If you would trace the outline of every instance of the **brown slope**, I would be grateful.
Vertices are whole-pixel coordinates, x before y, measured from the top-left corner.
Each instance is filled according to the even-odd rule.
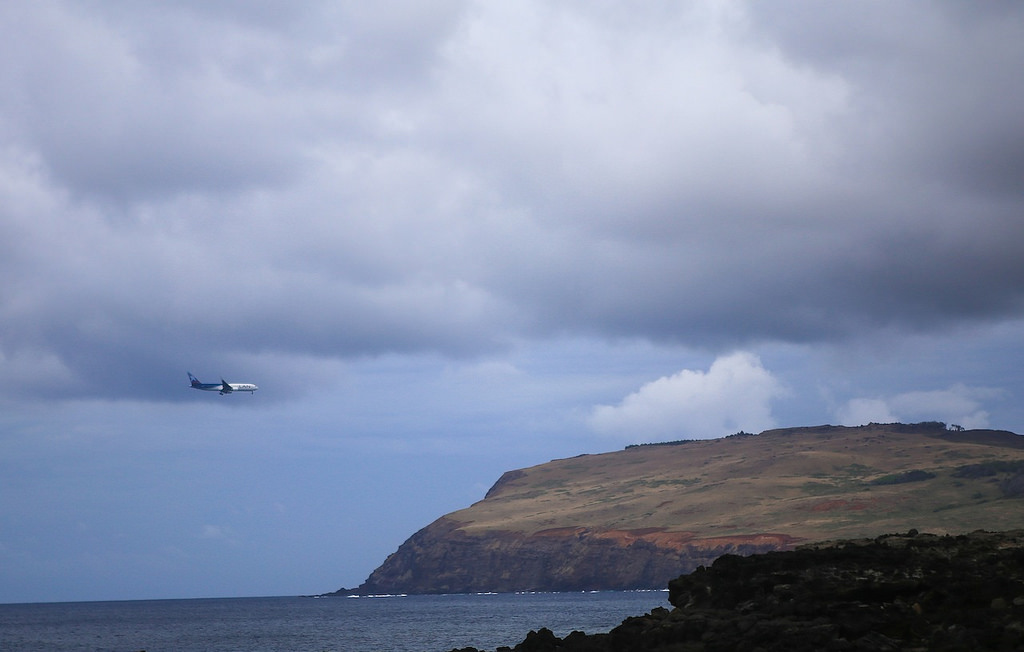
[[[414,593],[493,591],[661,588],[671,579],[728,552],[749,553],[791,548],[797,542],[869,536],[913,528],[934,533],[966,532],[978,529],[1005,530],[1024,527],[1024,437],[1003,431],[947,431],[940,423],[782,429],[715,440],[632,447],[616,452],[565,459],[506,473],[479,503],[445,516],[408,539],[360,588],[361,592]]]

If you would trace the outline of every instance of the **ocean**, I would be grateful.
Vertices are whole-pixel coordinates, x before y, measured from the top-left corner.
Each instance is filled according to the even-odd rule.
[[[595,633],[609,631],[628,616],[642,615],[659,606],[669,607],[665,591],[633,592],[551,593],[364,597],[287,597],[22,604],[0,604],[0,649],[4,652],[243,652],[441,652],[470,646],[491,651],[502,645],[513,646],[523,640],[529,631],[546,627],[562,638],[574,630]]]

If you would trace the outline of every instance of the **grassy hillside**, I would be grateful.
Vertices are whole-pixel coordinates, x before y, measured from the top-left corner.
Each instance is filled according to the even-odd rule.
[[[564,459],[505,474],[481,502],[448,515],[467,535],[499,530],[531,535],[585,528],[591,531],[642,532],[649,541],[657,538],[659,532],[676,541],[780,532],[804,540],[877,535],[911,528],[934,533],[1024,528],[1024,437],[1000,431],[949,431],[941,424],[914,425],[888,424],[852,428],[828,426],[774,430],[755,435],[738,435],[728,438],[631,447],[622,451]]]

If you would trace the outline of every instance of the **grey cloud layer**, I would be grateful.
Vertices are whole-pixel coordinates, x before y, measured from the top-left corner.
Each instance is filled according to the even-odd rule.
[[[1024,104],[1024,10],[1013,4],[974,14],[954,5],[835,3],[770,12],[755,3],[651,4],[641,10],[598,4],[432,3],[431,9],[216,4],[148,5],[97,3],[17,3],[0,10],[8,55],[0,65],[0,324],[0,363],[19,372],[22,389],[42,385],[68,395],[96,392],[96,379],[140,384],[144,396],[146,377],[177,373],[192,360],[253,371],[266,356],[329,357],[426,350],[466,356],[522,338],[562,334],[639,337],[720,348],[752,340],[825,341],[882,328],[922,330],[1020,316],[1024,290],[1023,129],[1017,109]]]

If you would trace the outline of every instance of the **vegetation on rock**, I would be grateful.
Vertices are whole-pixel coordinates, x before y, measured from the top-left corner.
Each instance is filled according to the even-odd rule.
[[[547,629],[531,632],[515,648],[498,648],[499,652],[672,652],[761,651],[765,652],[918,650],[943,651],[1024,650],[1024,530],[1000,533],[979,532],[955,536],[938,536],[911,531],[906,534],[812,545],[793,550],[745,557],[725,556],[669,583],[671,610],[659,608],[646,615],[629,618],[611,632],[588,635],[578,631],[560,639]],[[473,647],[456,652],[478,652]]]

